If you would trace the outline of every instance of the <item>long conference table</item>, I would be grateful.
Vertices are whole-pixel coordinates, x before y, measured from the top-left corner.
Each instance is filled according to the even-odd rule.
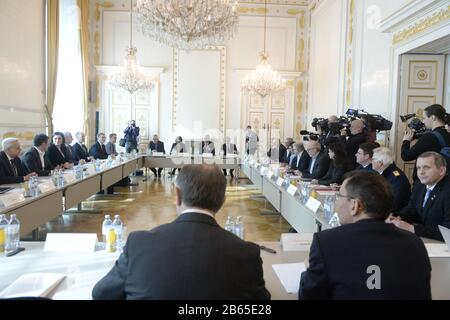
[[[330,227],[321,208],[316,213],[303,204],[299,196],[288,194],[285,185],[277,185],[276,176],[269,176],[258,163],[241,163],[239,158],[179,157],[138,155],[137,157],[103,169],[79,180],[67,179],[71,181],[61,187],[46,191],[34,198],[23,198],[0,209],[0,213],[5,214],[16,213],[21,221],[21,235],[24,235],[99,191],[104,189],[142,167],[151,168],[178,168],[189,163],[215,163],[222,168],[241,170],[262,192],[267,199],[274,207],[299,233],[311,233]],[[99,251],[92,253],[61,253],[43,252],[44,243],[40,242],[24,243],[26,251],[8,259],[8,263],[0,263],[0,290],[2,290],[22,274],[32,272],[44,272],[65,273],[67,277],[54,293],[53,299],[90,299],[93,286],[113,265],[119,255]],[[266,242],[261,244],[276,250],[276,255],[261,250],[266,285],[272,295],[272,299],[281,299],[286,300],[297,299],[297,295],[287,293],[272,268],[272,264],[303,262],[308,256],[308,251],[284,252],[279,242]],[[450,258],[430,258],[432,266],[432,289],[433,299],[450,299]],[[22,193],[21,185],[14,185],[15,189],[7,193]],[[47,178],[39,178],[44,182]]]

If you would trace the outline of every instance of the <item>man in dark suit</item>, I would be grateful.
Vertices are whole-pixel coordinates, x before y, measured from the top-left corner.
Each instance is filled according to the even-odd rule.
[[[346,129],[342,129],[340,138],[340,142],[344,145],[345,149],[350,161],[353,166],[353,168],[356,167],[356,159],[355,155],[357,152],[361,144],[367,141],[367,136],[364,132],[364,124],[362,120],[356,119],[351,122],[350,131],[349,137]]]
[[[306,150],[309,155],[311,159],[309,165],[307,169],[301,172],[301,177],[306,178],[318,180],[325,176],[328,171],[330,164],[330,159],[328,155],[325,151],[321,151],[321,146],[319,142],[315,141],[310,141],[306,143]]]
[[[430,281],[431,277],[431,266],[426,249],[420,238],[413,234],[397,228],[385,222],[393,206],[393,195],[387,182],[376,172],[353,171],[349,177],[345,180],[338,193],[335,208],[342,226],[314,234],[309,257],[309,267],[301,276],[298,298],[308,300],[341,299],[350,300],[360,299],[365,300],[382,299],[386,300],[399,299],[431,299]]]
[[[222,146],[222,151],[225,158],[227,155],[228,154],[238,154],[238,151],[236,145],[232,143],[230,137],[227,136],[225,139],[225,143]],[[234,169],[230,169],[230,174],[231,178],[234,178]],[[223,172],[225,176],[227,176],[227,172],[226,169],[223,169]]]
[[[359,170],[372,171],[372,158],[374,149],[378,148],[381,146],[377,143],[370,142],[361,143],[356,154],[355,155],[358,166],[354,170]]]
[[[108,141],[105,146],[107,154],[112,156],[114,157],[118,155],[116,148],[117,134],[113,133],[112,132],[109,136],[109,141]]]
[[[286,152],[286,147],[282,144],[281,144],[279,139],[273,138],[275,139],[272,139],[271,149],[267,152],[267,156],[273,161],[277,161],[280,163],[282,163],[282,161]]]
[[[103,160],[108,158],[108,154],[107,154],[105,145],[106,139],[106,135],[103,133],[98,133],[97,136],[97,142],[90,148],[89,153],[89,154],[92,158],[97,159]]]
[[[418,179],[420,180],[415,182],[410,200],[407,206],[398,213],[398,217],[391,217],[390,221],[400,228],[414,233],[421,237],[424,237],[444,241],[442,236],[439,230],[438,225],[450,228],[450,177],[446,175],[446,161],[443,156],[435,152],[426,152],[419,156],[416,163]]]
[[[308,153],[305,151],[304,146],[302,142],[299,142],[294,144],[293,149],[294,156],[291,160],[289,165],[292,170],[301,172],[307,170],[311,159]]]
[[[72,147],[72,151],[73,161],[75,165],[80,164],[78,163],[83,164],[93,159],[89,155],[89,153],[87,148],[85,144],[84,145],[85,139],[85,134],[82,132],[78,132],[75,134],[76,142]]]
[[[210,135],[206,134],[208,135],[205,135],[203,140],[201,144],[200,154],[207,153],[211,153],[214,157],[215,155],[215,146],[213,142],[211,140]]]
[[[394,196],[394,205],[393,212],[396,213],[398,212],[407,205],[411,195],[411,187],[410,183],[408,179],[402,170],[397,167],[394,161],[394,156],[390,149],[385,147],[381,147],[373,150],[372,164],[373,170],[377,172],[385,178],[389,183],[392,188]]]
[[[183,167],[176,180],[176,206],[179,217],[170,223],[159,226],[150,231],[138,231],[130,234],[123,252],[110,272],[94,286],[92,295],[94,299],[151,299],[182,300],[269,299],[270,295],[265,286],[259,245],[244,241],[232,233],[220,228],[214,217],[225,201],[226,180],[218,166],[206,165],[187,165]]]
[[[33,144],[35,145],[29,149],[22,157],[22,162],[25,166],[28,172],[35,172],[39,176],[49,176],[53,167],[45,155],[49,145],[49,137],[44,134],[39,134],[34,137]]]
[[[152,141],[150,141],[149,145],[149,149],[152,153],[155,152],[166,153],[165,150],[164,144],[163,142],[159,140],[159,136],[156,134],[155,134]],[[161,177],[162,168],[158,168],[157,170],[158,170],[157,172],[155,168],[150,168],[150,170],[154,173],[155,177]]]
[[[288,137],[287,139],[286,137],[284,144],[285,150],[280,160],[281,163],[289,164],[290,162],[293,151],[292,144],[293,146],[294,142],[293,138]]]
[[[71,143],[72,145],[73,139],[72,135],[70,132],[66,131],[65,133],[64,131],[64,136],[68,157],[72,162],[73,156],[73,149]]]
[[[22,150],[18,138],[7,138],[2,141],[2,145],[3,151],[0,152],[0,184],[9,184],[22,183],[29,180],[33,176],[38,175],[34,172],[30,173],[23,164],[19,156]]]

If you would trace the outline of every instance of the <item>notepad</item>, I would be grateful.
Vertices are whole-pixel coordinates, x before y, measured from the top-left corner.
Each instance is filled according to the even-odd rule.
[[[306,267],[304,263],[291,263],[289,264],[276,264],[272,265],[275,272],[283,286],[288,293],[298,293],[299,286],[300,282],[301,273],[306,271]]]
[[[49,297],[49,295],[62,281],[65,278],[66,274],[48,273],[29,273],[21,276],[17,279],[10,285],[0,293],[0,298],[34,297]]]
[[[429,258],[450,258],[450,251],[445,243],[425,243],[425,246],[427,250]]]
[[[285,251],[309,251],[312,241],[313,237],[313,233],[285,233],[281,235],[281,244],[284,252]]]

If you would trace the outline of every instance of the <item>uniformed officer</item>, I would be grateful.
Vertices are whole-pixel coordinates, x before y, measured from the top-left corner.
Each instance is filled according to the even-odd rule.
[[[411,194],[411,185],[403,171],[402,171],[395,165],[393,155],[389,148],[382,147],[381,148],[377,148],[373,150],[372,165],[373,169],[386,178],[390,184],[393,190],[395,203],[394,204],[394,214],[400,210],[407,205]]]

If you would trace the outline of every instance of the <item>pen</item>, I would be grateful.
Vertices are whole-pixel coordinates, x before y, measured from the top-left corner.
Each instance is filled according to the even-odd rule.
[[[9,257],[13,256],[20,252],[25,250],[25,248],[21,247],[19,247],[13,251],[7,253],[6,256]]]
[[[276,251],[274,249],[268,248],[264,246],[260,246],[260,249],[268,252],[274,254],[276,254]]]

